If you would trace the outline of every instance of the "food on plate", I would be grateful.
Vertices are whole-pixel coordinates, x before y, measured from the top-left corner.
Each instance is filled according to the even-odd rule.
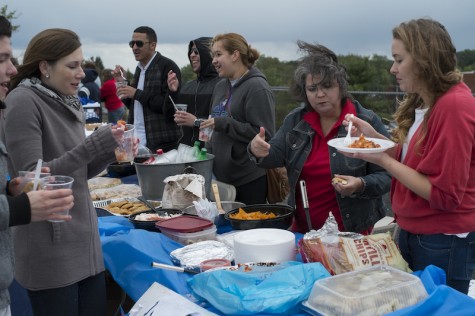
[[[124,200],[122,201],[113,202],[104,207],[104,209],[108,210],[110,212],[121,215],[129,215],[137,212],[149,210],[150,208],[141,202],[139,201],[135,201],[137,202]]]
[[[141,190],[139,185],[134,184],[122,184],[108,188],[99,189],[91,190],[90,194],[93,201],[106,200],[120,198],[128,198],[141,196],[142,194]]]
[[[339,183],[344,185],[348,184],[347,180],[337,177],[334,177],[332,180],[332,184],[334,184]]]
[[[253,211],[255,212],[246,212],[241,208],[239,208],[238,212],[229,215],[229,217],[233,219],[244,220],[259,220],[276,218],[277,216],[275,213],[269,212]]]
[[[380,148],[381,146],[372,141],[366,139],[362,133],[360,136],[360,137],[347,147],[352,148]]]
[[[103,177],[95,177],[88,180],[88,186],[89,190],[103,189],[113,187],[122,184],[121,180],[117,178]]]
[[[141,221],[158,221],[175,217],[180,216],[182,215],[178,213],[174,214],[170,214],[166,213],[164,215],[160,215],[155,213],[140,213],[142,214],[137,214],[134,218],[134,220]]]

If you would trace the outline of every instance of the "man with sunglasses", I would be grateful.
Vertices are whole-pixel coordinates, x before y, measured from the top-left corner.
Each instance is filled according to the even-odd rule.
[[[188,105],[187,112],[179,111],[175,112],[175,121],[178,125],[183,126],[183,136],[181,143],[193,146],[195,141],[199,139],[199,128],[202,119],[208,119],[209,113],[210,103],[214,87],[220,79],[212,63],[210,49],[211,37],[201,37],[189,42],[188,49],[188,56],[192,70],[197,75],[196,79],[189,81],[180,88],[176,73],[169,73],[168,78],[168,84],[170,91],[176,92],[179,88],[179,94],[176,101],[178,103],[183,103]]]
[[[138,63],[132,85],[118,88],[117,92],[129,110],[128,123],[134,124],[137,137],[140,139],[140,143],[146,146],[154,152],[160,148],[166,151],[177,148],[182,131],[174,122],[174,108],[169,97],[176,98],[176,92],[170,94],[168,89],[167,74],[171,71],[177,74],[177,80],[181,83],[181,72],[175,62],[156,51],[157,43],[157,37],[155,32],[152,28],[145,26],[140,26],[133,31],[132,40],[128,43]],[[121,80],[121,75],[126,72],[121,66],[117,66],[113,73],[117,80]]]

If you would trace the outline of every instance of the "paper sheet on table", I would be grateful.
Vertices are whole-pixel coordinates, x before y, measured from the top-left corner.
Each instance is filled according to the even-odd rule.
[[[150,287],[135,304],[129,312],[129,316],[137,316],[150,315],[153,310],[153,315],[169,315],[186,316],[190,315],[197,316],[213,316],[218,314],[210,312],[175,292],[156,282],[154,282]]]

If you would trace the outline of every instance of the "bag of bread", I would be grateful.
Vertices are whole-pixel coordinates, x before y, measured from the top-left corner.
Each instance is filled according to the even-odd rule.
[[[390,234],[386,233],[365,236],[360,234],[354,233],[339,232],[337,224],[331,213],[323,227],[317,231],[313,230],[307,233],[299,242],[299,250],[302,256],[303,262],[321,262],[332,275],[348,272],[375,265],[388,265],[406,272],[412,272],[409,268],[407,262],[403,259],[397,246],[392,239]]]

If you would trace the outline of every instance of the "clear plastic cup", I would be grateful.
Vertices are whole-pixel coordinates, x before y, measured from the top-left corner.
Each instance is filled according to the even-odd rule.
[[[67,189],[71,189],[74,181],[74,178],[73,178],[69,176],[56,175],[52,176],[48,176],[43,178],[41,178],[41,182],[40,185],[42,190],[50,190]],[[59,214],[64,215],[68,215],[69,213],[69,209],[56,213]],[[63,220],[49,220],[47,221],[54,222],[63,222]]]
[[[204,128],[200,128],[199,133],[199,140],[205,142],[209,142],[211,139],[213,132],[213,128],[211,127],[208,127]]]
[[[176,108],[180,111],[184,111],[185,113],[187,110],[187,104],[175,104]]]
[[[26,193],[31,192],[34,186],[34,182],[35,172],[33,171],[19,171],[20,183],[20,190]],[[40,173],[40,180],[43,178],[51,175],[51,173]],[[38,183],[37,189],[39,189],[40,181]]]
[[[124,132],[122,140],[119,146],[115,149],[115,153],[117,161],[117,162],[121,163],[126,162],[132,162],[134,159],[134,125],[130,124],[126,124],[126,131]]]
[[[121,87],[126,86],[128,85],[128,81],[116,81],[115,83],[116,89],[117,89]],[[118,95],[119,99],[122,99],[123,97],[123,95]]]

